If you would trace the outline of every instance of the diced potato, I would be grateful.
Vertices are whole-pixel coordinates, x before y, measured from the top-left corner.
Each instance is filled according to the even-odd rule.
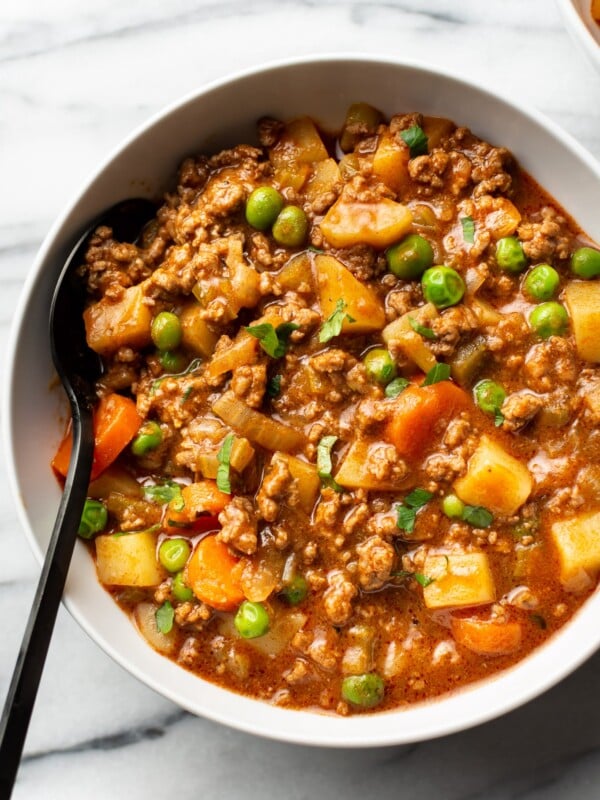
[[[341,182],[341,175],[339,167],[334,158],[329,158],[314,165],[312,174],[305,188],[305,194],[306,198],[309,202],[313,202],[322,196],[335,191]]]
[[[140,485],[133,475],[124,468],[115,464],[111,464],[107,469],[102,472],[98,478],[91,482],[88,488],[88,496],[93,498],[102,500],[107,498],[110,494],[115,492],[129,497],[140,498],[142,495],[142,489]]]
[[[306,441],[304,434],[300,431],[276,420],[249,407],[232,392],[228,391],[218,397],[212,407],[213,412],[231,427],[251,441],[270,450],[278,449],[286,452],[301,449]]]
[[[285,290],[289,290],[302,293],[310,293],[313,289],[312,260],[309,252],[305,251],[292,257],[275,276],[278,284]]]
[[[345,303],[344,312],[352,318],[352,323],[346,317],[342,326],[342,332],[361,334],[381,330],[385,324],[385,311],[382,303],[376,294],[368,287],[358,280],[342,263],[332,256],[322,255],[317,255],[315,259],[315,269],[322,316],[325,321],[336,309],[337,303],[341,298]]]
[[[256,269],[250,266],[240,259],[228,265],[233,297],[238,311],[242,308],[252,308],[256,306],[261,297],[259,289],[260,276]]]
[[[151,343],[151,334],[152,313],[149,306],[144,303],[143,283],[125,289],[120,299],[116,302],[111,302],[108,298],[104,298],[86,309],[83,314],[86,331],[87,342],[90,348],[101,355],[108,355],[123,347],[138,349]]]
[[[412,224],[412,214],[406,206],[386,198],[369,203],[339,199],[327,212],[320,225],[323,234],[329,243],[335,247],[343,248],[361,244],[367,244],[379,249],[384,249],[400,239],[409,232]]]
[[[600,280],[594,281],[574,281],[568,284],[565,290],[565,300],[573,328],[577,350],[579,355],[583,360],[595,363],[600,363],[600,337],[597,333],[600,329]]]
[[[483,326],[491,326],[495,325],[501,321],[503,315],[495,309],[488,302],[478,298],[472,298],[469,303],[470,307],[479,323]]]
[[[276,182],[283,186],[289,186],[297,190],[301,189],[311,172],[311,164],[327,159],[329,155],[314,123],[309,118],[305,117],[291,121],[287,124],[284,132],[277,143],[270,151],[270,160],[274,167],[274,175]]]
[[[551,536],[559,555],[561,582],[566,590],[575,593],[584,591],[592,586],[600,569],[600,511],[593,511],[579,514],[571,518],[555,522],[551,528]]]
[[[504,450],[502,446],[483,435],[479,445],[469,461],[466,475],[456,480],[454,484],[455,491],[462,501],[468,504],[482,506],[494,513],[512,516],[528,498],[533,487],[533,480],[526,466]]]
[[[406,669],[408,662],[408,652],[403,643],[399,641],[393,640],[387,646],[380,661],[380,672],[383,678],[388,679],[396,677]]]
[[[196,355],[204,358],[208,358],[213,354],[218,337],[216,333],[211,329],[206,320],[202,318],[202,308],[195,302],[193,301],[185,305],[180,314],[180,319],[182,330],[182,344]]]
[[[306,614],[296,610],[286,610],[285,612],[274,615],[270,629],[265,635],[251,639],[244,640],[247,645],[268,656],[274,657],[281,653],[294,636],[305,624],[307,620]],[[220,634],[230,639],[236,640],[240,638],[239,633],[235,627],[233,615],[227,614],[221,620],[218,627]]]
[[[156,620],[156,614],[157,608],[153,603],[145,602],[141,602],[135,608],[134,613],[134,617],[140,632],[153,648],[159,652],[167,655],[173,653],[177,644],[176,633],[174,628],[167,634],[161,632],[158,627]]]
[[[297,486],[300,499],[300,507],[308,514],[310,514],[314,506],[321,487],[321,481],[317,473],[316,466],[286,453],[279,452],[274,454],[274,458],[280,459],[285,461],[292,476],[297,482]]]
[[[159,585],[164,579],[166,574],[156,557],[156,551],[157,541],[156,534],[150,531],[143,531],[130,533],[100,535],[95,539],[97,570],[99,579],[103,584],[110,585],[150,587]]]
[[[480,336],[460,346],[456,351],[450,363],[452,377],[462,388],[470,388],[474,383],[489,354],[487,343],[485,337]]]
[[[515,233],[521,221],[521,214],[513,203],[505,197],[498,197],[484,203],[483,201],[475,213],[476,218],[490,234],[493,240],[497,240]]]
[[[373,669],[373,659],[374,629],[370,626],[362,624],[358,624],[351,627],[347,632],[346,636],[348,645],[344,652],[342,659],[341,670],[344,675],[354,675],[363,674],[369,672]]]
[[[422,127],[428,141],[428,147],[429,151],[439,146],[442,139],[451,134],[456,128],[455,123],[449,119],[439,117],[425,116]]]
[[[496,593],[494,581],[487,554],[479,552],[468,553],[430,554],[426,557],[423,568],[424,575],[433,581],[422,590],[426,606],[430,609],[453,608],[476,606],[494,602]]]
[[[349,489],[360,488],[369,490],[392,491],[407,488],[414,485],[414,478],[410,476],[401,480],[385,479],[379,478],[368,468],[378,462],[378,451],[389,446],[388,444],[381,442],[370,443],[363,440],[356,440],[349,448],[334,478],[339,485]]]
[[[434,231],[439,230],[439,222],[433,209],[424,203],[416,203],[412,202],[409,207],[413,216],[413,224],[420,227]]]
[[[377,177],[391,189],[397,193],[401,191],[409,179],[408,166],[410,159],[410,150],[406,144],[388,132],[379,137],[378,145],[373,158],[373,173]]]
[[[281,589],[284,566],[284,555],[272,546],[268,548],[261,548],[258,554],[252,558],[242,558],[238,569],[241,587],[245,597],[252,602],[264,602],[275,591]]]

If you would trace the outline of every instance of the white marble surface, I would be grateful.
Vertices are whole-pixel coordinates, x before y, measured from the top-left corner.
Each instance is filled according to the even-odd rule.
[[[130,130],[168,102],[207,81],[264,60],[329,51],[381,52],[449,67],[544,111],[600,158],[600,80],[568,37],[552,0],[254,0],[169,0],[3,0],[0,9],[0,334],[5,341],[18,294],[39,245],[55,216],[89,171]],[[396,798],[460,800],[598,798],[600,790],[600,654],[562,684],[525,708],[475,730],[411,747],[353,752],[316,750],[260,740],[190,716],[130,677],[85,636],[65,611],[61,609],[14,796],[22,800],[93,800],[105,798],[263,798]],[[19,528],[4,478],[5,464],[0,464],[0,697],[4,697],[39,570]],[[4,352],[0,347],[0,371],[4,371]]]

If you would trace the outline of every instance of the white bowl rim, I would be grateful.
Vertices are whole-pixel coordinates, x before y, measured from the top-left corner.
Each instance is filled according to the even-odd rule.
[[[274,740],[305,745],[352,748],[401,745],[437,738],[479,725],[509,712],[536,698],[566,677],[591,656],[600,647],[600,631],[596,638],[569,637],[568,633],[573,627],[572,620],[550,639],[550,643],[560,637],[568,654],[561,659],[545,659],[546,671],[531,682],[521,680],[517,690],[508,697],[492,690],[495,684],[516,686],[509,678],[524,671],[522,666],[550,647],[548,642],[514,666],[494,676],[430,701],[405,708],[372,714],[356,715],[346,718],[306,711],[280,708],[240,695],[241,701],[256,705],[256,717],[250,722],[212,707],[204,707],[139,670],[86,620],[67,591],[62,601],[71,615],[91,638],[118,664],[155,691],[190,712],[242,731]],[[565,147],[573,152],[600,181],[600,165],[582,145],[538,110],[522,106],[507,96],[457,72],[420,61],[401,59],[391,54],[351,53],[340,51],[270,61],[246,68],[199,86],[155,113],[120,142],[82,182],[48,232],[27,275],[11,325],[7,347],[7,379],[2,390],[2,430],[8,466],[8,481],[19,519],[34,555],[41,565],[44,557],[32,528],[19,490],[11,427],[13,398],[11,390],[17,349],[24,324],[24,312],[50,246],[85,192],[119,153],[163,118],[204,94],[239,80],[278,69],[286,69],[307,64],[342,62],[371,63],[417,71],[452,81],[499,101],[546,130]],[[483,701],[471,704],[469,713],[456,716],[423,713],[438,706],[449,707],[465,696],[476,693]],[[418,720],[418,731],[400,735],[388,720],[400,714]],[[263,723],[260,710],[267,708],[277,716],[278,725]],[[294,727],[293,720],[308,716],[315,722],[309,726]],[[593,601],[590,597],[584,604],[584,608]]]
[[[595,38],[575,4],[578,0],[557,0],[558,4],[574,42],[582,44],[585,49],[585,53],[593,65],[600,70],[600,24],[598,27],[599,39]]]

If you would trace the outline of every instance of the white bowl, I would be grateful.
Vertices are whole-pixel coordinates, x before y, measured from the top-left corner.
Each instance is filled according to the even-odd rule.
[[[53,377],[47,335],[48,307],[56,275],[79,232],[95,214],[128,195],[155,194],[170,182],[183,156],[255,139],[255,121],[265,113],[285,119],[306,112],[331,129],[339,127],[349,102],[366,100],[388,113],[417,110],[454,119],[488,141],[511,148],[523,166],[566,208],[590,235],[600,239],[600,167],[576,142],[536,112],[525,109],[465,81],[422,66],[369,57],[335,56],[298,60],[243,73],[203,88],[157,115],[125,141],[92,176],[52,228],[30,272],[15,319],[10,346],[8,386],[4,394],[4,419],[11,487],[25,532],[36,555],[41,561],[59,502],[59,489],[48,464],[60,436],[59,411],[65,407],[59,392],[48,390]],[[291,711],[238,695],[201,680],[152,650],[97,581],[93,562],[82,543],[77,545],[64,596],[68,609],[90,636],[125,669],[185,709],[243,730],[278,739],[308,744],[352,747],[408,743],[453,732],[493,718],[525,702],[549,688],[589,657],[600,644],[600,594],[593,595],[570,623],[521,663],[497,676],[440,699],[398,711],[342,718],[308,711]]]
[[[591,17],[591,0],[557,0],[562,15],[567,28],[573,40],[578,47],[582,47],[587,57],[596,68],[600,70],[600,25]]]

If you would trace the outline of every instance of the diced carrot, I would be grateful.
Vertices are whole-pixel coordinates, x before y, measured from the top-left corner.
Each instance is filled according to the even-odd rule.
[[[181,498],[176,498],[169,503],[165,520],[166,526],[179,527],[188,525],[193,527],[197,530],[207,530],[204,524],[207,519],[216,521],[218,526],[217,516],[231,499],[230,495],[220,491],[215,481],[209,480],[204,480],[184,486],[181,493]]]
[[[95,441],[94,454],[91,476],[91,480],[97,478],[117,457],[136,434],[142,422],[137,412],[136,405],[132,399],[114,393],[104,396],[99,402],[94,413],[94,437]],[[57,451],[51,463],[53,468],[62,476],[66,477],[69,465],[72,447],[72,434],[70,422],[66,434],[59,446]]]
[[[397,397],[392,418],[385,428],[384,437],[393,444],[402,456],[413,458],[426,452],[433,443],[436,432],[436,424],[441,421],[447,422],[457,413],[473,404],[467,393],[449,381],[442,381],[428,386],[410,386]]]
[[[480,655],[493,656],[507,655],[517,651],[521,645],[522,637],[522,627],[519,621],[508,621],[504,622],[474,617],[452,616],[451,623],[451,631],[457,643]]]
[[[209,535],[200,541],[187,564],[186,571],[186,582],[199,600],[218,610],[231,610],[237,607],[244,599],[244,594],[234,569],[240,560],[232,555],[226,545],[218,540],[215,535]]]

